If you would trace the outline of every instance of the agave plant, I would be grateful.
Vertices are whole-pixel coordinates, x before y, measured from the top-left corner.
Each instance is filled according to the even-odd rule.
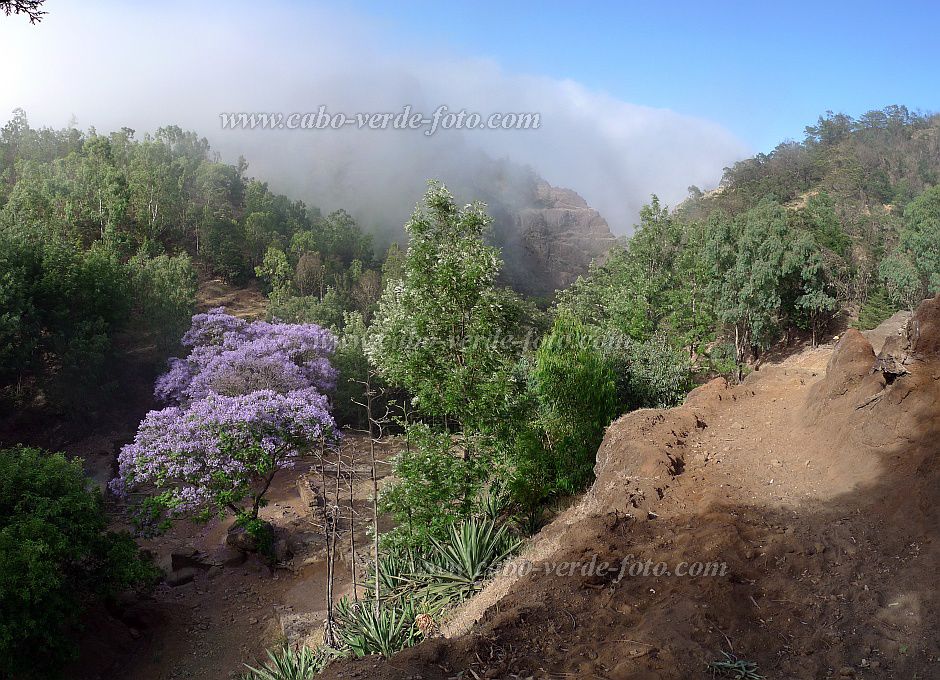
[[[304,645],[296,650],[286,645],[275,651],[267,650],[268,660],[260,669],[244,664],[249,671],[242,676],[242,680],[310,680],[324,668],[330,659],[329,655],[320,650],[314,651]]]
[[[379,560],[380,590],[384,597],[400,597],[414,592],[426,579],[425,558],[411,549],[400,549],[383,554]],[[374,590],[375,576],[375,569],[371,568],[365,581],[368,593]]]
[[[336,605],[338,633],[343,645],[354,655],[359,657],[377,653],[387,658],[399,651],[420,641],[421,633],[416,623],[417,612],[410,599],[404,598],[398,601],[386,601],[377,608],[373,602],[365,601],[352,603],[345,596]]]
[[[486,578],[494,568],[517,548],[520,542],[509,534],[505,526],[498,526],[494,520],[469,519],[460,525],[452,525],[450,534],[445,542],[433,539],[434,553],[428,565],[428,572],[433,580],[426,588],[430,594],[450,597],[459,601],[465,599],[481,589]]]
[[[477,515],[487,520],[494,522],[498,522],[507,505],[508,497],[506,493],[494,487],[489,487],[480,497],[478,503]]]
[[[722,652],[724,658],[720,660],[714,661],[708,664],[707,668],[713,676],[719,676],[733,679],[734,680],[763,680],[764,676],[758,673],[758,665],[754,662],[738,658],[733,654]]]

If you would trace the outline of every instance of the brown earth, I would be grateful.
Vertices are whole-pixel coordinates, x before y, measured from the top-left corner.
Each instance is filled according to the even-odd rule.
[[[851,329],[835,345],[821,346],[762,368],[734,387],[718,379],[695,390],[680,408],[631,412],[610,426],[598,453],[597,482],[582,500],[544,529],[513,564],[443,626],[451,637],[429,640],[382,663],[369,659],[333,664],[323,678],[563,678],[684,679],[710,676],[705,666],[725,652],[756,662],[765,678],[798,680],[835,677],[928,679],[940,677],[940,648],[937,586],[940,425],[940,297],[924,303],[906,328],[899,317],[868,335],[885,350],[877,357],[867,337]],[[670,574],[628,573],[618,580],[622,560],[663,563]],[[677,576],[683,563],[709,563],[714,575]],[[609,573],[586,567],[595,558],[614,565]],[[534,570],[522,577],[526,559]]]

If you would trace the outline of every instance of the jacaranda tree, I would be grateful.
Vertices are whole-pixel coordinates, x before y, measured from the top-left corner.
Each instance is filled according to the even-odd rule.
[[[336,342],[332,333],[314,324],[249,323],[218,308],[193,317],[192,326],[181,341],[192,350],[186,359],[171,359],[169,371],[156,380],[155,395],[172,406],[146,414],[133,443],[124,447],[119,456],[119,475],[110,486],[119,495],[135,488],[150,492],[143,505],[156,517],[167,519],[183,516],[205,519],[231,512],[243,523],[255,521],[276,472],[290,465],[303,450],[323,438],[337,436],[326,392],[334,389],[337,375],[330,362]]]

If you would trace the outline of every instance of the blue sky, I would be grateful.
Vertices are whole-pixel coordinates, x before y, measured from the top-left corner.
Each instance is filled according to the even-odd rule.
[[[854,114],[892,104],[903,104],[913,109],[940,111],[940,3],[858,2],[783,3],[661,2],[627,3],[589,2],[549,2],[533,3],[477,2],[470,4],[360,0],[350,5],[386,24],[388,39],[406,51],[410,45],[436,44],[466,56],[491,58],[507,69],[558,78],[568,78],[633,103],[670,109],[720,122],[756,150],[767,151],[785,138],[801,138],[804,126],[828,109]]]

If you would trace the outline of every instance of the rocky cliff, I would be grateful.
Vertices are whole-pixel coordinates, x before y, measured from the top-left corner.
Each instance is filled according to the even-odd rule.
[[[615,240],[605,219],[573,190],[555,187],[540,179],[533,183],[520,201],[508,209],[495,209],[494,237],[502,248],[506,264],[505,280],[514,288],[529,295],[548,298],[558,289],[566,287],[587,270],[591,261],[603,258]]]

